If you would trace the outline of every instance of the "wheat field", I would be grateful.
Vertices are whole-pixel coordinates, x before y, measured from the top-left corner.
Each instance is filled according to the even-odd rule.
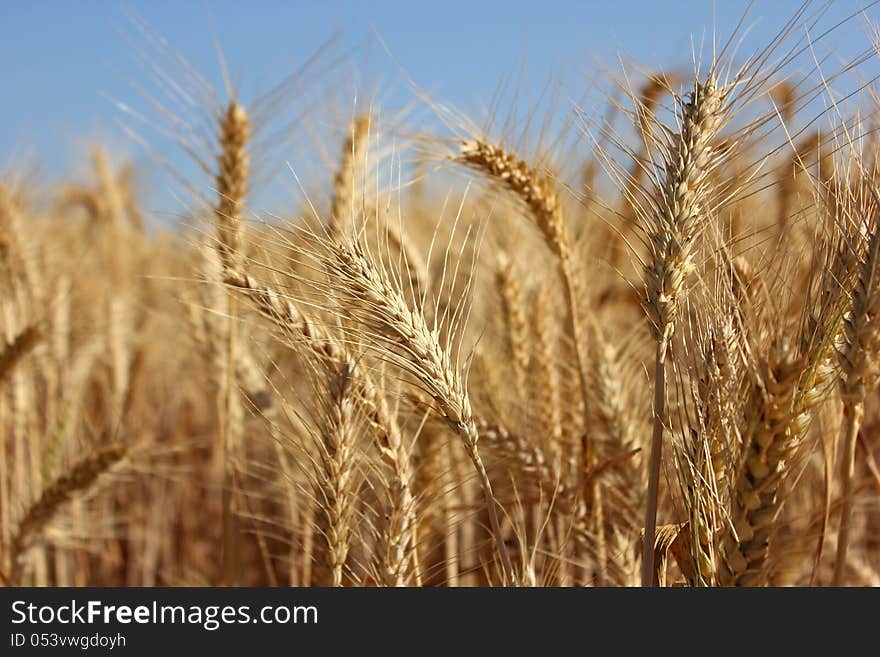
[[[603,107],[559,102],[553,119],[533,114],[525,126],[500,106],[486,120],[468,116],[414,85],[415,111],[386,111],[366,96],[339,108],[300,97],[312,78],[332,86],[334,54],[319,53],[290,79],[257,98],[212,86],[169,45],[140,28],[149,64],[119,113],[128,138],[158,163],[169,162],[157,136],[169,136],[197,173],[167,168],[181,209],[175,222],[152,216],[133,167],[99,143],[68,181],[45,185],[14,164],[0,172],[0,577],[9,586],[880,586],[880,230],[880,99],[867,72],[878,56],[867,16],[863,53],[848,62],[815,55],[826,33],[805,30],[822,12],[809,2],[759,51],[739,50],[743,26],[717,26],[717,41],[696,50],[691,65],[662,71],[619,62]],[[289,201],[269,208],[254,199],[275,161]],[[289,120],[323,128],[310,147],[283,138]]]

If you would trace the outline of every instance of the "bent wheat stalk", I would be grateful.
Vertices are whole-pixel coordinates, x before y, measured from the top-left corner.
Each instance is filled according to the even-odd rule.
[[[554,180],[500,145],[494,145],[482,140],[477,139],[465,142],[461,145],[458,160],[479,171],[517,197],[527,208],[550,250],[557,257],[569,321],[568,326],[574,347],[583,412],[581,420],[589,415],[589,385],[587,375],[587,354],[582,322],[578,309],[578,294],[571,256],[571,246],[561,201]],[[597,519],[602,517],[600,482],[595,480],[592,487],[592,495]],[[605,553],[602,527],[596,527],[600,555]],[[586,451],[590,451],[589,438],[584,441]],[[604,572],[606,567],[604,560],[600,565],[600,572]],[[592,467],[593,463],[586,463],[587,467]]]
[[[431,329],[421,312],[410,310],[402,294],[382,268],[375,265],[358,243],[329,242],[323,256],[333,292],[348,303],[347,307],[354,319],[365,326],[372,337],[378,342],[380,355],[411,375],[433,399],[440,414],[461,439],[478,477],[487,505],[493,535],[501,557],[505,578],[511,583],[516,581],[510,558],[502,536],[497,510],[497,504],[487,472],[478,449],[479,435],[461,373],[454,364],[450,351],[441,345],[437,328]]]
[[[416,546],[416,524],[414,499],[412,493],[412,471],[408,451],[396,419],[390,410],[387,402],[369,374],[344,347],[341,343],[307,318],[285,295],[259,284],[250,276],[239,271],[226,270],[224,282],[245,296],[261,314],[266,317],[285,334],[295,336],[298,345],[313,352],[334,367],[347,369],[351,376],[352,393],[369,423],[374,441],[382,459],[392,470],[394,476],[389,491],[392,507],[391,517],[397,519],[388,536],[389,557],[383,568],[384,584],[392,586],[407,585],[410,562],[415,573],[419,572]]]

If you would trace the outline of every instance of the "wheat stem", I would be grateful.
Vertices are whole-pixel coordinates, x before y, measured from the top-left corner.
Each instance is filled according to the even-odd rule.
[[[838,541],[833,573],[832,585],[838,587],[843,585],[846,568],[846,562],[854,497],[853,490],[853,484],[855,460],[855,450],[859,431],[864,415],[864,402],[857,402],[849,405],[845,408],[844,439],[844,448],[843,459],[841,463],[841,475],[843,483],[843,504],[838,535]]]
[[[656,529],[660,474],[662,455],[666,394],[666,372],[665,363],[668,346],[668,339],[662,338],[657,342],[655,362],[654,395],[654,406],[651,451],[649,459],[649,477],[644,525],[645,531],[642,556],[642,586],[652,586],[654,581],[654,540],[648,537],[654,537]]]

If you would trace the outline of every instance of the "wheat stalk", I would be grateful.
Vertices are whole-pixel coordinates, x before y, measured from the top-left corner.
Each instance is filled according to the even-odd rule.
[[[683,108],[680,130],[665,155],[663,181],[656,200],[657,212],[652,218],[648,234],[651,250],[650,259],[643,272],[646,295],[644,306],[653,327],[656,339],[654,417],[644,529],[642,576],[642,586],[651,586],[654,578],[653,564],[658,495],[666,403],[666,359],[685,280],[693,268],[693,243],[705,219],[703,205],[707,193],[706,182],[713,158],[711,143],[721,126],[726,91],[718,86],[714,76],[710,75],[704,83],[696,82],[694,88]]]
[[[218,396],[222,463],[224,481],[223,496],[223,578],[229,582],[237,581],[239,574],[239,560],[237,507],[240,503],[237,479],[239,453],[242,443],[244,416],[236,378],[236,364],[238,360],[237,309],[234,297],[224,298],[224,307],[215,310],[227,313],[226,331],[216,349],[218,370],[221,374]],[[235,268],[240,258],[244,204],[247,197],[250,173],[248,148],[251,136],[251,125],[247,111],[234,98],[229,103],[219,122],[219,155],[217,161],[216,183],[218,196],[214,212],[217,236],[216,245],[222,269]]]

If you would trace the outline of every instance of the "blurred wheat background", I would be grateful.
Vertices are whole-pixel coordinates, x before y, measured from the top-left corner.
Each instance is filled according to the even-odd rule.
[[[661,6],[666,21],[633,23],[630,43],[570,44],[579,64],[573,77],[515,62],[517,27],[477,7],[448,70],[490,68],[501,51],[506,78],[463,77],[463,91],[439,90],[411,35],[397,53],[394,38],[419,17],[405,12],[356,43],[331,31],[363,22],[358,9],[341,4],[321,22],[305,9],[309,50],[267,85],[246,44],[230,43],[228,6],[183,8],[169,35],[150,22],[149,10],[113,12],[126,57],[104,72],[65,73],[77,96],[39,100],[51,75],[38,58],[4,57],[15,111],[6,108],[0,192],[0,574],[6,585],[83,586],[271,585],[280,586],[870,586],[880,584],[880,396],[880,223],[876,8],[839,3],[725,3],[713,17],[710,2]],[[88,116],[112,122],[63,146],[57,125],[69,105],[72,127]],[[626,38],[634,17],[609,17],[596,7],[588,33]],[[562,39],[577,39],[577,22],[562,3],[545,17]],[[185,30],[196,30],[218,49],[191,60]],[[32,10],[7,8],[6,30],[40,21]],[[264,5],[247,18],[274,29],[282,22]],[[481,106],[462,110],[478,83],[484,84]],[[104,103],[94,114],[77,105],[79,95]]]

